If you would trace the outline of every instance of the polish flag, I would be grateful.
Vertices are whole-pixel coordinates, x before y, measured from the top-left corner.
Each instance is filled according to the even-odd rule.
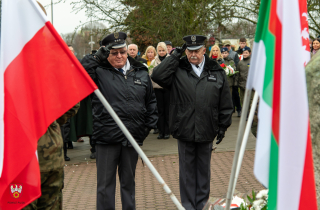
[[[39,165],[36,154],[38,140],[46,131],[50,124],[71,108],[78,102],[94,91],[97,87],[76,58],[70,51],[65,43],[53,27],[35,0],[2,0],[0,60],[0,113],[2,120],[0,120],[0,209],[20,209],[27,205],[41,195]]]

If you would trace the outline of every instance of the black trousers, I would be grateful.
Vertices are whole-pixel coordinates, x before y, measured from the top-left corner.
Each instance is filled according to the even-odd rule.
[[[233,90],[232,91],[232,98],[234,107],[237,107],[237,110],[238,112],[241,111],[242,108],[241,107],[240,98],[238,88],[238,86],[232,86]]]
[[[158,111],[158,120],[157,127],[159,130],[159,134],[168,135],[170,134],[169,127],[169,112],[170,98],[170,94],[169,90],[168,90],[156,88],[154,90],[156,96]]]
[[[181,200],[183,207],[187,210],[202,210],[206,203],[209,198],[210,190],[210,167],[212,147],[212,142],[205,143],[187,142],[182,141],[178,139],[179,163],[179,172],[180,194]]]
[[[135,210],[135,171],[138,158],[138,154],[133,147],[128,147],[124,146],[120,143],[116,144],[112,144],[108,145],[96,144],[96,154],[97,176],[97,210],[114,210],[115,208],[116,175],[116,171],[118,166],[118,172],[120,183],[120,187],[122,206],[123,210]]]

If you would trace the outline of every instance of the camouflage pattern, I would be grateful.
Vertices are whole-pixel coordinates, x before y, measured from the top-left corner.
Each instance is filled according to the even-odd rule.
[[[245,93],[245,89],[240,87],[239,87],[240,101],[242,107],[243,105],[244,97]]]
[[[310,124],[311,130],[313,157],[314,165],[315,177],[317,196],[318,204],[320,201],[320,54],[318,51],[312,58],[309,62],[306,67],[306,78],[308,95],[309,111]]]
[[[40,167],[40,172],[48,172],[59,169],[64,167],[63,141],[59,124],[61,125],[67,122],[68,119],[76,114],[80,106],[80,102],[72,108],[67,112],[51,124],[48,129],[46,133],[39,139],[37,148]]]
[[[259,105],[259,101],[258,99],[257,105],[254,116],[251,127],[251,131],[254,136],[256,137],[257,135],[258,119],[258,111]],[[243,102],[245,93],[245,89],[241,88],[240,89],[240,101],[243,106]],[[251,95],[249,108],[248,115],[249,115],[251,109],[251,105],[253,101],[253,99],[255,92],[256,91],[252,90]]]
[[[23,209],[28,210],[55,210],[62,209],[62,194],[64,175],[64,166],[63,141],[61,134],[60,125],[67,122],[68,119],[76,114],[80,106],[80,102],[72,108],[67,112],[51,124],[48,128],[45,134],[39,139],[37,149],[41,175],[41,197],[30,204]]]
[[[251,130],[252,134],[256,137],[257,137],[257,133],[258,121],[258,114],[259,102],[259,98],[257,104],[257,105],[254,116],[252,123]],[[250,104],[250,108],[251,110],[251,106]]]
[[[41,172],[41,193],[42,193],[41,197],[30,204],[23,209],[26,210],[61,210],[62,208],[62,194],[64,175],[64,170],[65,169],[62,168],[48,172]]]

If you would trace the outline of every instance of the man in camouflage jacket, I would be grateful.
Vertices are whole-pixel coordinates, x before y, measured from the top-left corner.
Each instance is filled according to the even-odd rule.
[[[54,210],[58,210],[62,209],[62,191],[64,183],[64,167],[63,140],[61,134],[60,126],[66,123],[68,119],[75,115],[80,107],[80,102],[71,109],[51,124],[48,128],[45,134],[39,139],[37,149],[40,168],[41,178],[41,197],[36,200],[24,208],[24,210],[35,210],[39,209]]]

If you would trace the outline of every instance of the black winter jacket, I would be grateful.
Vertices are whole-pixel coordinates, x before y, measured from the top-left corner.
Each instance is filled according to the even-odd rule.
[[[143,63],[147,64],[147,60],[144,59],[140,57],[136,56],[134,59],[139,62],[142,63]]]
[[[125,76],[111,66],[108,61],[99,64],[93,55],[87,55],[82,60],[82,64],[96,84],[101,92],[117,114],[132,135],[139,145],[142,145],[147,135],[147,129],[155,128],[158,120],[158,115],[155,96],[150,78],[147,69],[144,65],[132,58],[128,57],[131,66],[130,69]],[[98,144],[106,144],[121,143],[125,146],[131,146],[130,142],[127,139],[116,123],[97,97],[95,94],[92,98],[93,128],[93,132],[92,139]]]
[[[231,124],[231,119],[233,111],[233,106],[230,92],[225,72],[218,63],[214,61],[205,54],[205,62],[203,71],[199,78],[192,69],[191,65],[186,57],[181,58],[179,61],[173,56],[168,57],[155,67],[151,79],[161,86],[170,90],[169,126],[171,133],[173,137],[183,141],[198,142],[208,142],[213,141],[216,136],[219,129],[226,130]]]

